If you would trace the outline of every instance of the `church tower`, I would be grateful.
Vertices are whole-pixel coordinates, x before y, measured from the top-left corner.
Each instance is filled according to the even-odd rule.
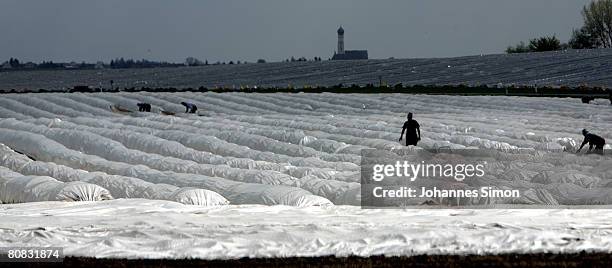
[[[337,31],[338,35],[338,49],[337,54],[343,54],[345,53],[344,46],[344,30],[341,26]]]
[[[338,37],[337,51],[335,51],[331,59],[334,60],[364,60],[368,59],[368,50],[345,50],[344,41],[344,30],[341,26],[337,31]]]

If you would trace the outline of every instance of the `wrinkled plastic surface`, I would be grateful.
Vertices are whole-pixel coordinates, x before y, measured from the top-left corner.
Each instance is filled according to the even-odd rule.
[[[108,190],[94,184],[81,182],[72,182],[64,183],[56,180],[50,177],[40,176],[23,176],[12,178],[0,178],[0,201],[3,203],[16,203],[46,201],[99,201],[113,199]]]

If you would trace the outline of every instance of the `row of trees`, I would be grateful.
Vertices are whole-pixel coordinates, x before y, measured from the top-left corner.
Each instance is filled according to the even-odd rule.
[[[111,60],[109,67],[116,69],[123,68],[142,68],[165,67],[174,67],[183,66],[183,64],[175,63],[164,62],[150,61],[145,59],[139,60],[128,59],[126,60],[123,58],[117,58],[119,59]]]
[[[25,63],[20,62],[17,58],[10,58],[9,60],[1,64],[1,69],[22,70],[36,70],[40,69],[44,70],[55,69],[86,69],[109,68],[141,68],[164,67],[172,67],[183,66],[183,64],[163,62],[151,61],[143,59],[144,60],[138,60],[119,58],[111,61],[109,65],[102,62],[92,63],[80,62],[82,63],[71,62],[69,63],[63,62],[43,61],[40,63],[29,62]]]
[[[214,63],[210,64],[209,64],[208,60],[202,61],[196,58],[192,57],[188,57],[185,61],[185,65],[190,66],[197,66],[218,65],[223,65],[227,64],[231,65],[236,64],[246,64],[250,63],[246,61],[241,61],[239,60],[234,62],[234,61],[225,62],[218,61]],[[259,59],[258,58],[257,63],[265,63],[267,62],[263,59]]]
[[[548,36],[537,38],[532,39],[526,44],[522,41],[515,46],[511,46],[506,49],[506,53],[517,53],[534,52],[538,52],[559,50],[567,47],[567,44],[561,44],[560,40],[556,36]]]
[[[246,64],[249,62],[243,61],[235,61],[223,62],[219,61],[209,64],[208,60],[202,61],[193,57],[187,57],[184,63],[175,63],[159,61],[152,61],[144,59],[140,60],[118,58],[111,60],[109,64],[99,62],[94,64],[85,62],[79,63],[72,62],[70,63],[58,63],[51,61],[43,61],[40,63],[26,62],[28,63],[22,63],[16,58],[11,57],[9,60],[1,64],[0,63],[1,69],[23,70],[50,69],[85,69],[108,68],[116,69],[131,68],[142,68],[165,67],[192,66],[223,65],[227,64],[231,65],[236,64]],[[293,57],[291,59],[287,59],[286,62],[317,61],[321,61],[321,57],[315,57],[310,60],[303,57],[297,59]],[[257,63],[266,63],[266,60],[258,58]]]
[[[612,0],[596,0],[583,7],[582,14],[584,22],[583,27],[578,30],[575,30],[572,38],[579,42],[575,45],[582,45],[590,47],[601,47],[608,48],[612,47]]]
[[[246,64],[250,63],[246,61],[240,62],[242,61],[229,61],[228,63],[224,62],[220,62],[218,61],[215,63],[209,64],[208,60],[202,61],[196,58],[192,57],[188,57],[185,61],[185,65],[190,66],[202,66],[211,65],[240,64]],[[315,56],[314,58],[310,59],[303,57],[296,58],[292,56],[293,57],[285,59],[285,62],[302,62],[313,61],[318,62],[322,61],[322,58],[320,57]],[[259,59],[255,62],[258,63],[265,63],[268,62],[264,59]]]
[[[318,62],[322,61],[322,58],[320,57],[315,57],[311,59],[307,59],[306,57],[300,57],[296,59],[296,58],[292,56],[290,59],[286,59],[285,62],[300,62],[313,61]]]
[[[188,66],[198,66],[234,64],[247,64],[250,62],[244,61],[235,61],[223,62],[219,61],[209,64],[208,60],[202,61],[194,57],[190,57],[186,58],[184,63],[175,63],[160,61],[154,61],[143,59],[139,60],[119,58],[113,59],[107,64],[100,61],[94,64],[85,62],[79,63],[72,62],[70,63],[56,63],[52,61],[43,61],[37,64],[32,62],[22,63],[16,58],[11,58],[7,61],[0,64],[0,69],[24,70],[47,69],[89,69],[110,68],[114,69],[135,68],[171,67]],[[291,59],[286,59],[287,62],[318,61],[322,61],[322,57],[316,57],[309,59],[302,57],[299,58],[291,57]],[[258,59],[255,63],[266,63],[266,59]]]
[[[49,69],[92,69],[96,68],[96,64],[82,62],[80,63],[70,62],[72,63],[56,63],[52,61],[42,61],[41,63],[27,62],[22,62],[17,59],[11,57],[9,60],[1,64],[0,63],[1,69],[24,70]]]
[[[11,57],[8,62],[9,66],[13,68],[17,68],[21,66],[21,65],[18,59],[14,58]]]
[[[581,13],[583,18],[583,26],[578,29],[573,29],[571,39],[566,43],[562,43],[554,36],[548,36],[532,39],[527,44],[521,42],[515,46],[511,46],[506,49],[507,53],[539,52],[544,51],[551,51],[571,48],[576,49],[607,48],[612,47],[612,0],[594,0],[589,4],[584,6]]]

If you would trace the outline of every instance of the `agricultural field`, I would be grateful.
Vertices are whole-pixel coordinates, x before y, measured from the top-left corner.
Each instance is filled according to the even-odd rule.
[[[113,87],[126,88],[170,88],[197,88],[201,86],[210,88],[271,87],[304,87],[346,85],[384,84],[393,85],[400,83],[404,85],[472,85],[507,86],[511,85],[532,86],[562,86],[575,87],[584,85],[592,87],[612,88],[612,76],[609,71],[612,60],[612,49],[598,49],[594,50],[574,50],[534,53],[482,55],[448,58],[396,59],[374,60],[305,62],[283,62],[259,64],[217,65],[190,67],[140,69],[61,70],[57,71],[0,71],[0,91],[35,91],[39,89],[52,90],[66,90],[78,86],[89,86],[93,88],[110,88],[109,81],[114,80]]]
[[[355,255],[473,254],[608,251],[612,242],[609,230],[612,200],[612,159],[608,156],[574,153],[582,141],[581,130],[585,128],[604,137],[612,137],[612,108],[606,100],[583,105],[578,99],[474,96],[437,96],[394,94],[329,94],[163,93],[140,92],[136,93],[60,93],[4,94],[0,100],[0,203],[0,246],[33,245],[60,246],[71,256],[173,258],[217,258]],[[508,201],[490,199],[484,204],[499,207],[487,209],[433,209],[408,207],[396,209],[361,209],[360,154],[365,148],[391,152],[405,148],[398,140],[407,112],[412,112],[421,126],[422,141],[408,150],[435,149],[491,149],[500,151],[500,158],[508,156],[507,150],[527,149],[538,151],[483,179],[494,185],[533,191],[521,198]],[[197,114],[184,114],[183,100],[198,105]],[[139,101],[152,104],[152,112],[136,112]],[[518,205],[541,205],[550,208],[526,209]],[[469,188],[478,183],[467,180],[457,185]],[[562,206],[581,206],[581,209],[568,209]]]

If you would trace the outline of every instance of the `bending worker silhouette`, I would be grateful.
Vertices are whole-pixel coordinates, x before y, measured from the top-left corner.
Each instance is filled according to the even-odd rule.
[[[151,105],[148,103],[137,103],[138,109],[139,107],[139,112],[151,112]]]
[[[416,146],[418,142],[421,138],[420,128],[419,123],[415,120],[412,119],[413,114],[412,113],[408,113],[407,118],[408,120],[404,123],[401,135],[399,139],[400,143],[401,142],[404,135],[404,132],[406,132],[406,146],[407,146],[411,145]]]
[[[185,113],[195,113],[197,110],[197,106],[191,103],[183,102],[181,102],[182,105],[186,107]]]
[[[605,144],[605,139],[597,135],[590,133],[585,129],[584,130],[583,128],[582,133],[584,136],[584,140],[582,144],[578,150],[577,149],[577,154],[587,143],[589,144],[589,148],[588,152],[592,151],[593,147],[595,147],[595,153],[603,154],[603,148]]]

